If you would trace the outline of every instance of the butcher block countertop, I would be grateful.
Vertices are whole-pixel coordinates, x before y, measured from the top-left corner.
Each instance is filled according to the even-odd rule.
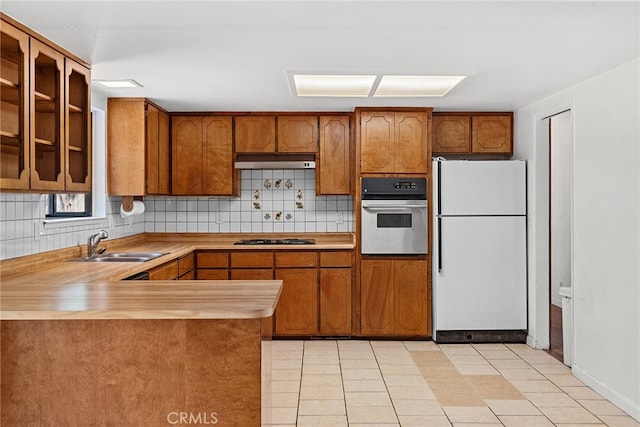
[[[107,252],[162,252],[168,254],[146,262],[122,263],[72,262],[68,260],[86,255],[85,245],[3,261],[0,265],[0,316],[2,320],[111,319],[223,319],[262,318],[272,316],[282,288],[282,281],[204,281],[121,281],[126,277],[145,271],[198,250],[353,250],[355,236],[351,233],[245,234],[202,234],[147,233],[126,238],[106,240],[99,246],[107,246]],[[252,238],[296,238],[315,239],[316,245],[232,245],[235,241]]]

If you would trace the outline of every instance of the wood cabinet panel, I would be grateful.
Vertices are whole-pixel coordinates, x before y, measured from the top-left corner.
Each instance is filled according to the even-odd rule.
[[[391,260],[361,260],[361,294],[360,298],[361,320],[361,334],[366,336],[381,335],[392,335],[394,332],[394,304],[393,266]]]
[[[181,257],[178,260],[178,274],[180,278],[187,273],[194,270],[194,258],[195,258],[193,254],[189,254]]]
[[[316,268],[291,268],[289,269],[276,269],[275,279],[283,281],[283,288],[275,314],[275,334],[280,335],[314,335],[318,333],[318,277]]]
[[[472,138],[471,143],[473,152],[480,153],[512,153],[512,116],[474,116],[472,119]]]
[[[408,261],[394,260],[394,312],[395,334],[400,336],[415,335],[424,336],[429,335],[428,324],[427,297],[427,260],[414,260]]]
[[[238,153],[251,153],[270,152],[272,153],[276,151],[276,121],[275,116],[235,116],[235,151]]]
[[[232,117],[222,117],[214,116],[203,118],[203,140],[202,161],[203,165],[202,176],[202,180],[203,186],[202,193],[208,195],[234,195],[234,184],[236,181],[233,168]],[[180,165],[184,167],[188,165]]]
[[[171,118],[172,126],[172,194],[202,194],[202,175],[203,171],[202,166],[202,118],[195,116],[174,116]]]
[[[227,269],[200,269],[200,267],[197,271],[197,280],[229,280],[229,273]]]
[[[91,174],[92,162],[91,113],[90,87],[91,81],[90,70],[70,59],[65,57],[65,126],[65,191],[90,192],[92,189]]]
[[[320,137],[319,144],[319,158],[316,164],[316,172],[317,176],[316,193],[319,195],[337,195],[341,194],[346,195],[351,194],[351,173],[352,169],[351,160],[350,127],[350,116],[321,116],[319,124]]]
[[[170,155],[171,147],[170,149],[169,116],[165,111],[159,111],[158,118],[158,189],[158,194],[165,195],[170,194]]]
[[[151,105],[146,105],[146,161],[146,194],[159,194],[159,143],[159,109]]]
[[[395,121],[393,113],[371,112],[363,112],[360,119],[361,133],[361,141],[360,145],[361,159],[361,172],[365,173],[388,172],[394,172]]]
[[[433,153],[465,153],[471,151],[471,141],[470,137],[471,125],[471,117],[467,116],[447,116],[433,115]]]
[[[180,276],[179,276],[178,280],[195,280],[195,272],[196,271],[192,270],[188,272]]]
[[[427,154],[428,150],[426,137],[427,127],[427,118],[426,113],[422,112],[400,113],[395,113],[395,138],[394,161],[394,172],[401,173],[427,173]]]
[[[273,276],[274,274],[272,269],[257,269],[232,269],[230,272],[230,280],[273,280]]]
[[[325,335],[351,335],[352,329],[351,301],[352,289],[352,268],[322,268],[320,271],[320,334]]]
[[[274,254],[271,252],[244,252],[231,252],[231,268],[241,268],[245,267],[250,268],[272,268],[274,264]]]
[[[277,116],[277,123],[278,132],[277,145],[277,152],[302,153],[316,153],[318,149],[318,116]]]
[[[197,268],[228,268],[229,264],[229,257],[228,252],[225,251],[221,252],[197,252]]]
[[[317,252],[275,252],[275,263],[276,267],[292,267],[296,268],[307,267],[313,267],[317,266]]]
[[[174,260],[156,267],[149,271],[149,280],[174,280],[178,278],[178,260]]]
[[[353,263],[353,255],[351,251],[338,252],[320,251],[320,267],[352,267]]]

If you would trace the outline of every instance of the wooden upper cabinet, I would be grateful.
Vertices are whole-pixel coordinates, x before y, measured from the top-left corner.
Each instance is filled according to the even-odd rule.
[[[318,116],[277,116],[277,123],[278,132],[277,141],[277,151],[288,153],[316,153],[318,150]]]
[[[169,194],[169,126],[167,113],[143,98],[108,98],[107,123],[108,193],[112,195],[146,195]]]
[[[504,153],[511,154],[513,151],[513,140],[512,136],[513,116],[511,115],[491,116],[474,116],[472,119],[472,138],[471,142],[472,148],[472,152],[481,153]]]
[[[234,195],[237,184],[236,173],[233,168],[232,143],[232,118],[228,116],[172,116],[172,194],[179,195]]]
[[[466,153],[471,151],[471,142],[470,138],[471,122],[471,117],[467,116],[443,116],[434,114],[433,119],[433,153]]]
[[[69,58],[65,58],[65,150],[66,168],[65,191],[77,191],[90,192],[92,188],[91,177],[92,158],[91,117],[90,82],[91,84],[90,70]]]
[[[350,116],[321,116],[319,120],[319,129],[320,133],[319,152],[318,158],[316,164],[316,191],[317,195],[347,195],[351,194],[351,155],[350,132]]]
[[[362,173],[426,173],[428,169],[428,116],[426,110],[411,112],[375,112],[363,111],[360,116],[360,165]]]
[[[0,155],[0,189],[17,190],[29,190],[29,184],[29,80],[29,36],[18,29],[2,21],[0,29],[1,44],[0,49]]]
[[[433,118],[434,137],[432,150],[434,155],[444,155],[449,154],[462,155],[466,154],[493,155],[502,158],[511,156],[513,152],[513,112],[495,113],[454,112],[450,113],[442,113],[434,113]]]
[[[240,153],[272,153],[276,151],[276,120],[275,116],[235,116],[235,152]]]

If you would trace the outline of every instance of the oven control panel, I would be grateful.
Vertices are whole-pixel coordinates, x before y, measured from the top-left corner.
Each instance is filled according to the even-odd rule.
[[[420,177],[397,178],[389,177],[378,177],[372,178],[362,178],[362,199],[426,199],[427,191],[427,179]]]

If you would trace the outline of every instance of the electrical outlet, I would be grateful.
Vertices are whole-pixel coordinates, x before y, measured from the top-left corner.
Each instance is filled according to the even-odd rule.
[[[42,222],[38,221],[37,221],[33,223],[34,232],[33,235],[34,241],[38,241],[40,240],[40,236],[44,236],[44,227]]]

